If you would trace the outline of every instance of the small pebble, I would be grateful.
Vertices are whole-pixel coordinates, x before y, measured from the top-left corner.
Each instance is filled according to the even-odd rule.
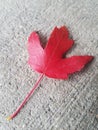
[[[97,120],[98,119],[98,115],[96,115]]]

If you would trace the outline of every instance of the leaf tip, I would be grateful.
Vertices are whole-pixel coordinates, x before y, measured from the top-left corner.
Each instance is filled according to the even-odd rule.
[[[94,58],[94,56],[89,56],[89,61],[92,61]]]

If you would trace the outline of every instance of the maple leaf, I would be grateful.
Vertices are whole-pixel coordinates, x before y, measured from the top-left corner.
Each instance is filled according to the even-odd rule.
[[[74,42],[73,40],[69,38],[69,34],[67,28],[64,26],[60,28],[55,27],[51,35],[45,48],[43,49],[40,42],[38,34],[35,32],[33,32],[30,36],[28,40],[28,44],[29,60],[28,62],[33,69],[41,73],[43,73],[47,76],[53,78],[64,79],[68,78],[68,75],[77,71],[80,71],[88,62],[92,60],[93,56],[87,56],[89,55],[83,56],[74,56],[67,58],[63,58],[64,53],[69,50],[72,46]]]
[[[63,56],[72,46],[74,42],[73,40],[69,38],[69,33],[66,27],[64,26],[63,26],[60,28],[55,27],[49,38],[48,43],[47,43],[45,48],[42,48],[39,38],[38,34],[35,32],[31,33],[30,37],[28,39],[28,48],[29,58],[28,62],[32,68],[33,69],[40,73],[42,73],[38,80],[35,84],[34,86],[25,98],[23,102],[21,104],[13,114],[7,118],[9,120],[14,118],[18,113],[31,96],[35,90],[38,86],[44,75],[45,75],[52,78],[63,79],[67,79],[69,74],[71,74],[77,71],[79,71],[89,62],[93,59],[93,56],[87,56],[89,55],[81,56],[74,56],[66,58],[63,57]]]

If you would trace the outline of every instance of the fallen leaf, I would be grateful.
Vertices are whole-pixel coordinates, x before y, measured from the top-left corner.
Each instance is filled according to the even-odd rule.
[[[38,34],[35,32],[31,33],[31,34],[28,40],[28,46],[29,58],[28,62],[32,68],[33,69],[41,73],[43,73],[47,76],[52,78],[63,79],[67,79],[69,74],[71,74],[77,71],[80,71],[87,63],[93,59],[93,56],[87,56],[89,55],[81,56],[74,56],[67,58],[63,58],[64,53],[68,51],[72,46],[74,42],[73,40],[69,38],[69,34],[67,28],[64,26],[60,28],[55,27],[48,41],[45,48],[43,49],[40,42]]]
[[[31,33],[30,37],[28,39],[28,48],[29,58],[28,62],[32,68],[33,69],[40,73],[42,73],[37,82],[36,82],[34,86],[25,98],[24,100],[21,104],[12,115],[7,118],[7,120],[11,120],[12,119],[18,114],[21,109],[25,104],[37,88],[39,84],[45,75],[51,78],[63,79],[67,79],[69,75],[70,74],[75,73],[73,72],[79,71],[89,62],[93,59],[93,56],[87,56],[89,55],[81,56],[73,56],[68,58],[64,58],[63,56],[72,46],[74,42],[73,40],[69,38],[69,33],[66,27],[64,26],[60,28],[55,27],[47,43],[45,48],[42,48],[39,38],[38,34],[35,32]]]

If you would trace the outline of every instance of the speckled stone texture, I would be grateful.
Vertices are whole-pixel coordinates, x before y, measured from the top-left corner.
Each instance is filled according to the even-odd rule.
[[[0,130],[98,130],[98,66],[98,0],[0,0]],[[80,72],[76,73],[69,77],[69,80],[57,80],[45,77],[44,78],[39,87],[25,106],[15,119],[11,121],[6,121],[6,117],[13,113],[22,101],[26,95],[31,89],[39,76],[39,74],[35,72],[31,69],[27,63],[28,58],[27,47],[27,39],[29,35],[33,30],[38,31],[41,37],[41,41],[44,43],[46,42],[52,29],[56,26],[60,26],[62,25],[66,25],[70,32],[70,36],[75,40],[75,44],[73,48],[66,56],[76,55],[87,54],[95,55],[95,59],[84,69]]]

